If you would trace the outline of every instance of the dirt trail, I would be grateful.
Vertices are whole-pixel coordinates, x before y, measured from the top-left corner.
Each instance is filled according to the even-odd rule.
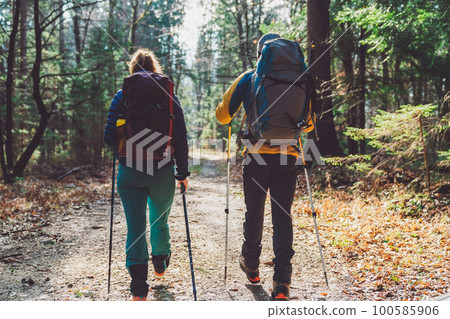
[[[2,263],[0,275],[0,300],[105,300],[107,296],[107,266],[110,205],[106,200],[100,200],[89,206],[68,208],[65,213],[53,216],[50,225],[37,232],[31,232],[27,235],[16,235],[0,236],[0,243],[3,252],[19,252],[24,257],[9,263]],[[260,271],[262,280],[260,285],[250,285],[237,264],[242,241],[242,225],[245,210],[241,182],[233,179],[231,191],[229,229],[228,278],[224,284],[225,193],[226,189],[226,177],[218,173],[218,167],[215,162],[223,162],[222,157],[215,155],[203,161],[200,174],[190,178],[190,188],[187,194],[188,208],[198,300],[268,300],[272,286],[273,267],[269,264],[273,258],[272,247],[270,209],[269,202],[266,211]],[[293,259],[294,269],[291,294],[293,300],[349,300],[349,296],[341,292],[351,285],[340,266],[335,264],[331,258],[327,258],[328,275],[331,287],[325,286],[316,239],[310,227],[305,228],[295,227],[294,249],[296,253]],[[164,280],[153,279],[150,273],[149,283],[151,287],[149,300],[193,300],[183,209],[181,196],[177,193],[169,220],[173,256]],[[125,219],[120,199],[116,195],[111,300],[128,300],[129,276],[124,266],[126,229]]]

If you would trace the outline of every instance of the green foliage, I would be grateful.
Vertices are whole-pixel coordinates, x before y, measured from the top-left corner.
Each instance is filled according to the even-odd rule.
[[[383,8],[379,5],[375,3],[370,6],[357,9],[350,7],[345,8],[337,14],[335,19],[340,23],[349,22],[365,28],[369,32],[369,36],[361,43],[365,44],[369,44],[370,47],[369,52],[373,50],[377,52],[384,52],[395,47],[388,41],[392,39],[392,35],[404,29],[405,25],[395,18],[395,14],[388,8]],[[384,36],[389,34],[391,36]]]
[[[397,155],[401,157],[405,160],[409,160],[423,150],[423,145],[421,139],[421,134],[419,122],[419,118],[427,118],[431,117],[436,109],[436,106],[431,104],[417,106],[405,105],[395,112],[388,112],[380,110],[378,114],[371,119],[375,127],[368,129],[349,128],[344,134],[356,140],[360,140],[364,138],[368,140],[368,144],[377,149],[383,148],[393,155]],[[424,134],[426,137],[429,128],[427,124]]]
[[[429,104],[416,106],[408,105],[401,106],[398,111],[392,112],[379,111],[379,113],[371,119],[374,126],[368,129],[348,128],[345,134],[356,140],[366,139],[369,145],[377,149],[381,149],[394,157],[387,158],[383,165],[384,169],[395,167],[404,167],[415,170],[423,167],[425,163],[424,159],[424,142],[426,146],[427,156],[429,165],[446,169],[450,167],[450,153],[448,150],[449,143],[445,138],[450,130],[449,119],[446,115],[441,119],[435,116],[437,106]],[[347,167],[361,172],[374,173],[379,176],[382,172],[378,169],[373,170],[373,166],[369,158],[353,163]],[[415,187],[416,180],[410,184]],[[350,157],[340,161],[349,161]],[[385,164],[390,161],[390,166]],[[439,177],[436,171],[436,177]]]
[[[329,157],[323,158],[324,162],[326,162],[328,164],[335,166],[341,166],[345,164],[345,163],[349,161],[353,161],[370,160],[370,155],[350,155],[346,157]]]
[[[272,20],[270,25],[262,24],[259,29],[263,34],[268,33],[276,33],[287,39],[298,41],[306,46],[307,40],[307,27],[306,10],[302,10],[299,14],[293,17],[291,22],[275,20]]]
[[[369,45],[369,52],[374,51],[378,53],[386,53],[390,56],[397,49],[411,52],[420,49],[422,53],[445,54],[449,43],[448,19],[445,18],[447,9],[443,1],[439,0],[435,0],[426,2],[426,4],[422,1],[409,1],[405,3],[401,3],[395,0],[393,5],[377,3],[366,6],[361,4],[356,5],[351,1],[349,6],[345,7],[336,15],[335,20],[341,23],[348,22],[365,28],[368,33],[368,37],[360,42]],[[403,46],[408,44],[408,48]]]
[[[437,166],[439,167],[446,168],[450,168],[450,149],[448,150],[438,151],[438,159]]]
[[[371,155],[350,155],[345,157],[331,157],[323,158],[324,162],[333,166],[343,166],[353,172],[358,174],[362,176],[366,176],[369,174],[373,174],[379,177],[382,173],[382,170],[374,169],[370,163]]]

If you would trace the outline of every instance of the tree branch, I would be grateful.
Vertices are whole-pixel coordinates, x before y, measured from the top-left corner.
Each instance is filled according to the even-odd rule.
[[[52,24],[64,14],[65,12],[73,10],[73,9],[85,7],[98,4],[103,2],[107,0],[99,0],[101,1],[90,2],[92,3],[81,4],[77,4],[70,7],[64,10],[59,11],[64,4],[62,5],[58,8],[52,11],[47,17],[42,20],[42,24],[43,23],[52,16],[55,12],[59,12],[56,16],[51,19],[46,23],[41,26],[41,30],[45,30],[48,26]]]
[[[55,77],[59,76],[63,77],[68,76],[77,76],[85,74],[96,71],[99,69],[97,68],[93,69],[91,69],[80,72],[73,72],[54,74],[45,74],[41,76],[40,75],[40,79],[43,79],[49,77]]]
[[[148,1],[147,6],[144,11],[136,21],[135,24],[136,25],[143,19],[148,12],[148,10],[150,7],[153,1]]]

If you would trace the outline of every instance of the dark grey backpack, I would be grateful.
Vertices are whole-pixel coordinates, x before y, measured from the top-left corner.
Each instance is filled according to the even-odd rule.
[[[265,42],[261,55],[251,81],[251,103],[248,112],[246,130],[245,135],[254,137],[254,140],[264,139],[268,142],[272,139],[297,139],[302,131],[308,132],[315,128],[315,116],[313,110],[315,98],[314,81],[308,73],[305,63],[303,53],[298,43],[290,40],[280,38]]]

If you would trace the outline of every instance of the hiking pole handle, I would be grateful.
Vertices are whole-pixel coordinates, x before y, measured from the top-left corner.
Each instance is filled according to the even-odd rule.
[[[181,182],[180,186],[180,190],[181,194],[183,194],[184,195],[186,191],[186,188],[183,182],[182,184]]]

